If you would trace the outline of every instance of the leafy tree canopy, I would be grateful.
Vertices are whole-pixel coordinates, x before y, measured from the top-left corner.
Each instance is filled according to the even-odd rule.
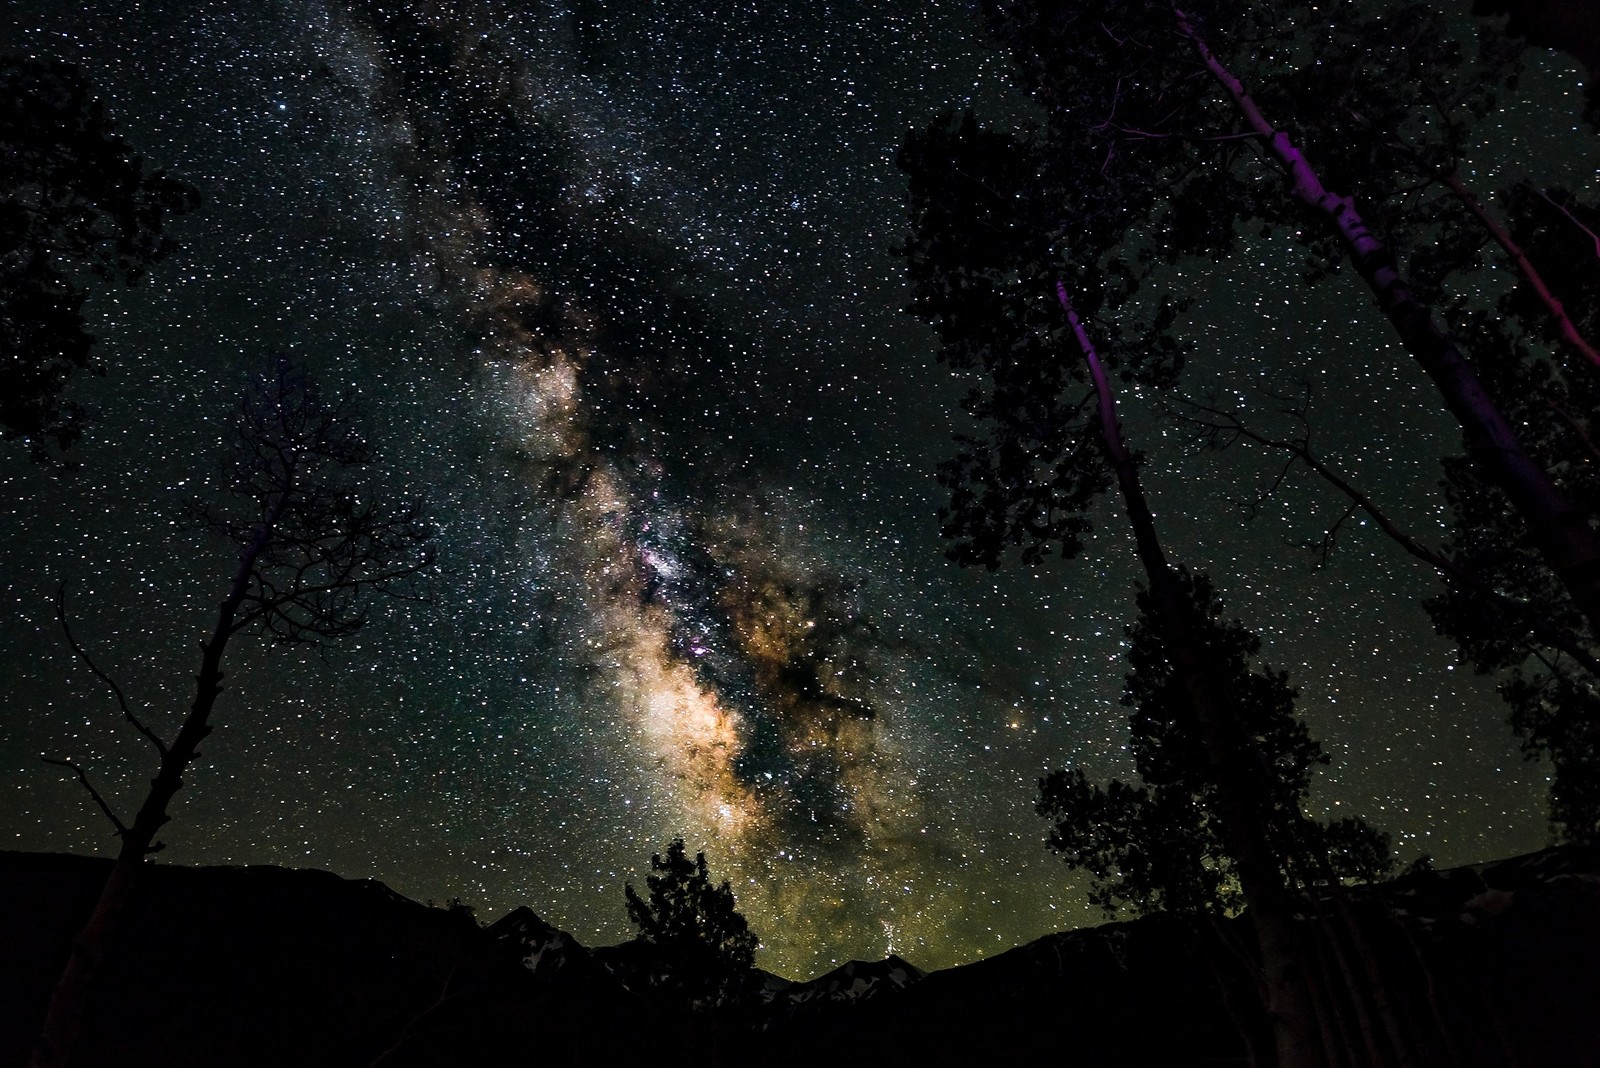
[[[1163,386],[1174,382],[1187,349],[1170,331],[1187,300],[1144,291],[1156,265],[1192,257],[1221,258],[1250,227],[1284,230],[1308,247],[1307,278],[1315,281],[1337,268],[1345,254],[1335,232],[1286,191],[1282,170],[1209,74],[1193,40],[1178,32],[1173,5],[1158,2],[992,0],[984,6],[992,34],[1013,60],[1022,84],[1039,106],[1040,121],[1008,130],[945,114],[906,138],[897,161],[909,178],[910,230],[902,249],[915,292],[909,310],[938,333],[940,359],[975,382],[964,404],[982,431],[959,438],[959,454],[940,470],[951,500],[942,517],[952,559],[993,567],[1013,547],[1030,563],[1052,552],[1074,556],[1091,526],[1086,509],[1111,482],[1093,454],[1081,366],[1056,357],[1067,332],[1053,297],[1057,281],[1067,282],[1082,320],[1093,323],[1106,362],[1127,377]],[[1471,120],[1494,106],[1494,90],[1515,77],[1503,39],[1493,35],[1475,57],[1448,36],[1437,13],[1418,3],[1368,16],[1350,2],[1316,7],[1293,3],[1214,4],[1201,1],[1183,12],[1311,158],[1321,165],[1330,187],[1360,199],[1370,227],[1396,247],[1428,250],[1421,264],[1431,291],[1446,273],[1476,261],[1482,241],[1439,242],[1463,213],[1415,195],[1454,167]]]
[[[1497,94],[1517,84],[1516,46],[1495,26],[1482,26],[1475,46],[1455,39],[1448,19],[1428,4],[1183,3],[1179,9],[1158,0],[987,0],[985,17],[1038,107],[1039,122],[1007,131],[945,116],[909,136],[899,158],[911,188],[911,232],[904,249],[916,296],[909,310],[936,329],[942,359],[976,383],[965,405],[979,425],[940,472],[951,498],[941,517],[955,560],[992,566],[1014,547],[1030,563],[1053,551],[1073,556],[1090,527],[1089,506],[1111,483],[1093,448],[1086,389],[1077,362],[1056,359],[1065,331],[1049,294],[1061,279],[1122,375],[1169,381],[1185,350],[1161,331],[1183,304],[1143,294],[1156,264],[1196,256],[1225,256],[1252,229],[1289,233],[1307,249],[1305,280],[1316,282],[1348,263],[1391,301],[1386,312],[1465,429],[1468,458],[1447,461],[1446,494],[1457,520],[1442,554],[1447,591],[1430,605],[1436,623],[1481,670],[1496,673],[1528,751],[1553,758],[1553,822],[1568,839],[1600,834],[1600,808],[1574,809],[1600,768],[1600,754],[1579,722],[1600,697],[1595,521],[1600,512],[1599,392],[1595,370],[1562,348],[1577,334],[1596,338],[1600,216],[1568,194],[1523,183],[1508,192],[1467,189],[1463,154],[1481,141],[1473,125],[1495,111]],[[1508,231],[1542,272],[1570,323],[1519,269],[1462,277],[1499,257],[1483,205],[1498,192]],[[1314,168],[1327,197],[1315,206],[1300,198],[1280,138]],[[1277,133],[1271,141],[1206,65],[1213,55]],[[1333,202],[1359,205],[1364,246],[1323,217]],[[1142,331],[1136,318],[1154,314],[1154,330]]]
[[[75,372],[104,373],[83,319],[84,273],[132,285],[173,250],[173,242],[162,234],[167,219],[195,208],[199,202],[198,191],[147,166],[115,129],[81,71],[68,63],[0,56],[0,280],[0,435],[23,439],[33,459],[44,462],[78,441],[87,415],[82,406],[62,395]]]
[[[1236,910],[1243,904],[1234,867],[1219,826],[1218,784],[1205,752],[1201,723],[1153,617],[1150,594],[1139,594],[1140,620],[1129,628],[1131,664],[1123,699],[1131,708],[1132,751],[1142,786],[1112,780],[1105,788],[1090,782],[1082,769],[1058,770],[1041,780],[1037,811],[1053,823],[1047,843],[1072,867],[1092,874],[1090,900],[1111,915],[1127,907],[1136,912]],[[1287,886],[1302,887],[1353,878],[1373,880],[1389,870],[1388,838],[1357,819],[1320,823],[1301,815],[1313,767],[1329,760],[1292,712],[1296,693],[1283,673],[1250,666],[1261,643],[1242,623],[1221,619],[1222,607],[1208,580],[1179,568],[1177,576],[1194,618],[1189,633],[1202,643],[1204,655],[1231,701],[1239,730],[1252,740],[1260,767],[1252,797]]]

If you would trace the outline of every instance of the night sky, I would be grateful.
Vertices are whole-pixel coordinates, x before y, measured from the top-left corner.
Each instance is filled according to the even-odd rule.
[[[895,951],[924,967],[947,966],[1095,919],[1077,878],[1046,852],[1032,797],[1042,772],[1076,762],[1101,777],[1125,773],[1122,634],[1133,613],[1135,561],[1113,500],[1081,559],[982,573],[947,564],[937,532],[935,465],[951,451],[963,385],[934,363],[932,336],[902,313],[903,184],[892,158],[907,127],[969,105],[1004,122],[1025,112],[969,3],[620,2],[273,0],[256,4],[95,2],[6,4],[0,34],[10,50],[82,64],[132,145],[203,192],[205,206],[170,227],[183,248],[136,289],[97,289],[87,310],[110,374],[71,387],[100,413],[72,474],[31,465],[14,442],[0,462],[0,847],[110,853],[112,828],[44,754],[77,758],[130,814],[155,764],[106,691],[70,654],[52,617],[55,587],[66,580],[76,634],[154,723],[174,731],[189,700],[198,646],[232,569],[227,549],[186,525],[189,502],[207,498],[237,395],[277,353],[360,395],[386,492],[426,497],[440,532],[431,604],[388,606],[361,635],[318,653],[237,639],[213,735],[177,800],[163,861],[320,867],[439,902],[459,896],[489,920],[522,903],[593,945],[628,938],[623,892],[674,835],[705,851],[765,943],[758,964],[794,977]],[[1214,454],[1152,419],[1156,401],[1128,395],[1128,435],[1151,456],[1145,479],[1173,558],[1210,570],[1231,611],[1262,633],[1265,659],[1301,686],[1300,711],[1335,759],[1316,784],[1313,808],[1362,816],[1395,835],[1398,854],[1460,864],[1543,846],[1545,771],[1522,760],[1490,684],[1459,664],[1418,605],[1435,580],[1374,530],[1349,526],[1327,568],[1290,543],[1316,538],[1344,506],[1298,475],[1251,523],[1236,506],[1277,471],[1277,459],[1241,448]],[[1270,418],[1277,396],[1312,386],[1314,443],[1426,541],[1443,538],[1437,461],[1459,438],[1352,278],[1301,288],[1296,247],[1259,240],[1223,264],[1184,265],[1168,280],[1199,298],[1180,329],[1199,342],[1182,388]],[[1577,126],[1578,75],[1543,57],[1480,147],[1473,176],[1483,192],[1523,172],[1596,193],[1593,135]]]

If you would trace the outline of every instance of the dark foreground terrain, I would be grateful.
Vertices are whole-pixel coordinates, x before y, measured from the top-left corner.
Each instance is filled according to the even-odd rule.
[[[758,973],[736,1008],[693,1015],[659,991],[665,965],[640,943],[590,950],[523,909],[482,928],[467,913],[419,905],[374,882],[349,881],[317,870],[154,867],[108,965],[77,1063],[118,1068],[212,1066],[720,1065],[1113,1063],[1119,1065],[1246,1065],[1248,1039],[1263,1034],[1236,928],[1163,917],[1053,935],[978,963],[926,975],[899,958],[849,965],[804,984]],[[1318,904],[1307,925],[1316,931],[1327,1025],[1364,1051],[1352,1063],[1371,1063],[1400,1044],[1414,1065],[1600,1066],[1600,855],[1567,848],[1470,868],[1424,874]],[[0,1065],[21,1064],[74,931],[91,907],[109,862],[73,856],[0,852]]]

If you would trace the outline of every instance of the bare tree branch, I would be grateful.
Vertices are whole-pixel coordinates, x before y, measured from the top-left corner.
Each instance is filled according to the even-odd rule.
[[[1544,397],[1544,404],[1557,415],[1579,440],[1585,450],[1594,461],[1600,462],[1600,448],[1588,432],[1584,424],[1569,408],[1552,397]]]
[[[1533,187],[1535,192],[1550,205],[1560,212],[1576,227],[1584,232],[1594,243],[1594,251],[1597,259],[1600,259],[1600,236],[1584,224],[1566,207],[1553,199],[1541,189]]]
[[[318,646],[358,630],[367,620],[362,591],[412,597],[404,583],[431,564],[431,528],[421,520],[419,505],[362,506],[355,470],[370,460],[370,449],[352,424],[355,409],[348,396],[326,403],[309,376],[285,359],[241,403],[233,448],[223,473],[235,506],[197,510],[206,526],[238,548],[237,563],[208,636],[200,641],[201,661],[190,708],[170,742],[164,745],[133,716],[121,691],[91,660],[67,630],[73,649],[114,690],[128,718],[161,750],[160,766],[131,824],[122,824],[76,764],[49,761],[71,769],[117,828],[123,842],[92,915],[80,930],[56,986],[30,1063],[35,1068],[66,1068],[81,1029],[83,1013],[107,948],[147,856],[160,848],[155,839],[203,741],[213,732],[211,717],[222,690],[223,660],[231,638],[252,625],[275,641],[305,641]],[[58,596],[58,615],[65,630],[64,594]]]
[[[1359,509],[1358,503],[1352,501],[1341,514],[1337,520],[1326,529],[1319,540],[1300,543],[1302,547],[1318,553],[1320,566],[1326,567],[1337,544],[1338,535],[1343,526]]]
[[[1384,533],[1409,554],[1434,568],[1442,577],[1458,582],[1515,614],[1540,641],[1572,658],[1596,678],[1600,678],[1600,659],[1571,636],[1550,625],[1533,606],[1494,588],[1438,551],[1428,548],[1401,528],[1368,496],[1341,476],[1312,452],[1307,439],[1283,440],[1270,437],[1251,428],[1235,414],[1207,404],[1186,400],[1184,405],[1204,415],[1199,417],[1174,410],[1174,417],[1197,426],[1251,440],[1270,448],[1289,452],[1346,496],[1353,503],[1324,536],[1320,545],[1325,562],[1336,541],[1338,528],[1358,509],[1366,513]]]
[[[1109,130],[1126,137],[1148,140],[1176,140],[1193,143],[1214,143],[1249,140],[1258,140],[1261,135],[1253,131],[1224,134],[1203,135],[1169,132],[1156,132],[1133,127],[1124,126],[1108,121],[1093,129],[1100,130]]]
[[[70,628],[65,608],[66,582],[58,586],[56,602],[56,614],[70,647],[95,675],[111,688],[127,720],[164,756],[167,751],[166,743],[138,718],[132,711],[123,691],[113,678],[99,668],[76,639]]]
[[[1185,400],[1185,406],[1207,417],[1199,418],[1179,411],[1172,413],[1178,418],[1193,425],[1224,431],[1236,437],[1245,438],[1267,447],[1290,453],[1292,459],[1303,463],[1352,501],[1354,505],[1371,517],[1384,532],[1414,556],[1450,575],[1466,580],[1471,579],[1443,555],[1421,544],[1394,523],[1371,498],[1344,479],[1310,450],[1308,437],[1292,440],[1275,439],[1259,432],[1245,423],[1235,414],[1208,404]]]
[[[74,772],[80,783],[101,810],[114,825],[119,836],[126,836],[128,828],[115,813],[104,798],[92,784],[81,766],[74,762],[60,758],[42,757],[45,763],[66,768]]]

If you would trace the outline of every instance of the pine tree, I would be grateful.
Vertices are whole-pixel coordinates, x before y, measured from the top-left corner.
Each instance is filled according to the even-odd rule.
[[[712,883],[704,852],[698,852],[692,862],[687,856],[683,838],[675,838],[664,854],[652,854],[647,899],[641,898],[630,883],[625,885],[628,914],[646,942],[659,948],[672,970],[669,982],[693,1001],[708,1000],[717,1004],[734,994],[751,972],[759,940],[737,909],[730,882]]]

